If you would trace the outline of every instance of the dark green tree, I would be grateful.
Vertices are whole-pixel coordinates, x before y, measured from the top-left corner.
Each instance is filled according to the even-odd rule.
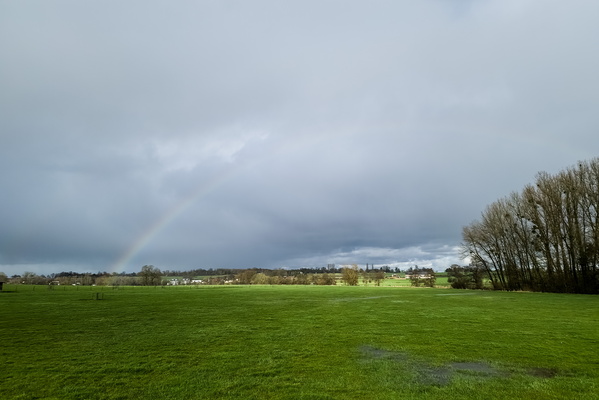
[[[484,272],[481,267],[473,266],[462,267],[456,264],[452,264],[446,271],[448,277],[448,281],[451,285],[452,288],[459,289],[483,289],[483,284]]]
[[[162,275],[160,269],[152,265],[144,265],[138,275],[141,279],[141,284],[145,286],[155,286],[160,284]]]

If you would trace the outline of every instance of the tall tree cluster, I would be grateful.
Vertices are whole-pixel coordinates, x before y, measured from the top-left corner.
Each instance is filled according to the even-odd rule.
[[[519,193],[514,193],[489,205],[482,214],[482,218],[463,228],[462,255],[470,257],[472,265],[486,270],[495,288],[502,290],[522,290],[575,293],[599,293],[599,228],[597,221],[599,206],[599,157],[590,161],[582,162],[555,175],[538,173],[535,185],[528,185]]]
[[[141,284],[145,286],[155,286],[161,284],[161,278],[162,274],[159,268],[152,265],[144,265],[141,270],[138,274],[141,278]]]

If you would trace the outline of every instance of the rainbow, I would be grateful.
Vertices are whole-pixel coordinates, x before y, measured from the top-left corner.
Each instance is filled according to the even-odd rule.
[[[125,271],[134,257],[144,248],[148,245],[157,234],[169,224],[182,214],[193,204],[205,196],[213,191],[230,177],[238,168],[231,167],[225,170],[208,181],[208,182],[198,186],[190,195],[182,199],[149,226],[121,255],[110,267],[109,272],[121,272]]]
[[[264,162],[264,158],[249,161],[233,163],[211,179],[207,183],[200,185],[188,196],[184,198],[177,203],[144,231],[122,254],[112,265],[109,270],[111,272],[121,272],[127,269],[132,259],[144,248],[150,243],[155,236],[169,224],[188,209],[193,204],[214,190],[226,181],[235,173],[240,170],[248,167],[255,163]],[[295,139],[291,142],[284,140],[273,146],[268,154],[276,154],[280,155],[310,146],[316,147],[325,139],[321,134],[314,137],[293,138]]]

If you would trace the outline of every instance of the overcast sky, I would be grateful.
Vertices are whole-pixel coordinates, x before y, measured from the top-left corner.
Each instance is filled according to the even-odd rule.
[[[440,270],[458,262],[462,227],[477,219],[487,205],[534,181],[539,170],[554,173],[599,154],[599,2],[535,0],[311,1],[100,1],[0,1],[0,271],[10,274],[74,271],[139,271],[145,263],[166,269],[326,266],[330,263],[433,267]]]

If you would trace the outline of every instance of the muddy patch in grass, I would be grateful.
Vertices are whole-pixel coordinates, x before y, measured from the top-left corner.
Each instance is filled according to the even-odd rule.
[[[483,375],[491,376],[496,375],[500,375],[500,371],[493,367],[487,363],[483,362],[456,362],[454,363],[450,363],[449,366],[451,368],[458,371],[463,371],[470,372]]]
[[[441,365],[434,365],[423,360],[410,356],[407,352],[391,351],[367,345],[364,345],[359,348],[363,360],[367,361],[376,360],[385,360],[397,364],[398,376],[403,371],[408,373],[411,377],[412,382],[423,385],[438,386],[444,386],[449,385],[454,378],[471,379],[475,379],[479,380],[484,379],[507,377],[511,375],[507,370],[494,366],[486,362],[453,362]],[[552,369],[542,368],[534,368],[526,370],[525,374],[537,378],[552,378],[557,375],[557,371]]]
[[[376,359],[389,359],[393,361],[400,362],[405,362],[409,361],[409,355],[406,353],[391,351],[386,350],[370,346],[361,346],[360,351],[365,358]]]
[[[506,374],[484,362],[462,362],[460,363],[451,363],[443,366],[433,367],[429,367],[424,363],[420,363],[416,367],[418,375],[417,381],[422,384],[442,386],[448,385],[453,378],[459,376],[464,378],[468,377],[480,379],[505,376]]]

